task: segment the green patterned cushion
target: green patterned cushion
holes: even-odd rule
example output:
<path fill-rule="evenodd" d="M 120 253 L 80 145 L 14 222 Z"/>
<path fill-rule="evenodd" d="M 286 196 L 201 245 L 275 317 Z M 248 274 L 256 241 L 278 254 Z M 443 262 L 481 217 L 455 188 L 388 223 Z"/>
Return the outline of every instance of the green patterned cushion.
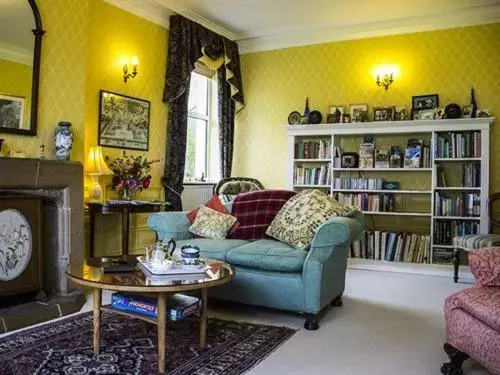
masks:
<path fill-rule="evenodd" d="M 221 213 L 205 206 L 200 206 L 200 208 L 193 223 L 189 229 L 190 232 L 202 237 L 216 239 L 224 239 L 230 229 L 236 221 L 236 217 L 226 214 Z"/>
<path fill-rule="evenodd" d="M 300 249 L 307 249 L 310 245 L 319 226 L 332 217 L 339 216 L 350 216 L 357 212 L 358 208 L 343 205 L 319 190 L 304 190 L 291 198 L 285 203 L 267 229 L 266 234 L 280 241 Z"/>

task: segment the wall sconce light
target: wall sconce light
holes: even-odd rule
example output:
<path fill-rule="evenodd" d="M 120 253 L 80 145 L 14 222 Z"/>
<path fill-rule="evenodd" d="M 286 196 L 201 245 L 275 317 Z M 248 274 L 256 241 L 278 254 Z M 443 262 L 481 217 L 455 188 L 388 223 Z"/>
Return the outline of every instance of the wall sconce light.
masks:
<path fill-rule="evenodd" d="M 131 73 L 129 73 L 129 70 L 128 65 L 126 61 L 123 63 L 123 79 L 125 83 L 126 83 L 129 78 L 134 78 L 138 73 L 137 69 L 138 63 L 138 59 L 137 57 L 133 57 L 131 61 L 132 69 Z"/>
<path fill-rule="evenodd" d="M 380 87 L 384 87 L 386 91 L 391 85 L 394 81 L 396 77 L 399 73 L 399 67 L 394 65 L 382 65 L 375 68 L 374 73 L 376 77 L 376 84 Z"/>

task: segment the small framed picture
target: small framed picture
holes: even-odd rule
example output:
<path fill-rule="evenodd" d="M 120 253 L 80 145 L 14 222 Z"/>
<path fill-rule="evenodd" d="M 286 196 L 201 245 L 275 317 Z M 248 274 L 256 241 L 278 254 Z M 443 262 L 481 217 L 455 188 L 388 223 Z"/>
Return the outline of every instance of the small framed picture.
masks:
<path fill-rule="evenodd" d="M 417 110 L 433 109 L 438 107 L 439 105 L 439 95 L 437 94 L 428 94 L 430 95 L 413 96 L 412 99 L 412 109 Z"/>
<path fill-rule="evenodd" d="M 349 123 L 351 122 L 350 115 L 351 114 L 343 114 L 342 118 L 343 118 L 342 122 L 345 123 Z"/>
<path fill-rule="evenodd" d="M 339 123 L 343 122 L 344 107 L 342 106 L 330 106 L 329 111 L 329 115 L 327 116 L 327 123 L 331 121 L 329 121 L 328 121 L 328 117 L 330 117 L 332 123 Z"/>
<path fill-rule="evenodd" d="M 25 99 L 21 97 L 17 97 L 5 95 L 0 95 L 0 128 L 15 129 L 25 129 L 23 121 L 24 113 L 24 107 Z"/>
<path fill-rule="evenodd" d="M 408 112 L 406 106 L 396 106 L 395 109 L 394 120 L 397 121 L 405 121 L 409 119 Z"/>
<path fill-rule="evenodd" d="M 349 112 L 352 124 L 353 123 L 364 122 L 368 122 L 368 105 L 366 104 L 353 104 L 349 106 Z"/>
<path fill-rule="evenodd" d="M 489 109 L 478 109 L 476 113 L 476 117 L 479 118 L 484 118 L 491 117 L 491 113 Z"/>
<path fill-rule="evenodd" d="M 435 116 L 435 110 L 433 109 L 427 109 L 425 110 L 413 110 L 413 120 L 433 120 Z"/>
<path fill-rule="evenodd" d="M 470 118 L 472 117 L 473 105 L 464 105 L 462 108 L 462 117 L 465 118 Z"/>
<path fill-rule="evenodd" d="M 374 107 L 373 110 L 373 121 L 393 121 L 395 108 L 391 106 L 392 107 Z"/>
<path fill-rule="evenodd" d="M 435 108 L 435 114 L 434 118 L 437 119 L 445 119 L 446 117 L 445 113 L 445 109 L 441 107 L 442 108 Z"/>

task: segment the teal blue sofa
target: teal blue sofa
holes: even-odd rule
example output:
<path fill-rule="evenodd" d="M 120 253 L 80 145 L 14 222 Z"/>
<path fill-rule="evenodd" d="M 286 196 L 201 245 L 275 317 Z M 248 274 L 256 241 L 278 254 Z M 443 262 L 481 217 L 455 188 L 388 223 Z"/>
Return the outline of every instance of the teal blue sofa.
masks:
<path fill-rule="evenodd" d="M 156 232 L 158 240 L 167 241 L 173 238 L 179 247 L 189 243 L 198 246 L 201 251 L 201 257 L 225 261 L 235 268 L 236 274 L 232 282 L 209 290 L 209 296 L 213 298 L 302 313 L 306 315 L 305 329 L 316 329 L 322 312 L 329 304 L 339 307 L 342 303 L 342 294 L 345 288 L 345 278 L 348 252 L 351 244 L 363 231 L 363 213 L 356 213 L 354 217 L 338 217 L 330 219 L 319 227 L 308 251 L 300 250 L 273 239 L 261 239 L 253 241 L 238 239 L 215 239 L 195 238 L 188 230 L 190 223 L 185 212 L 159 212 L 151 215 L 148 219 L 148 226 Z"/>

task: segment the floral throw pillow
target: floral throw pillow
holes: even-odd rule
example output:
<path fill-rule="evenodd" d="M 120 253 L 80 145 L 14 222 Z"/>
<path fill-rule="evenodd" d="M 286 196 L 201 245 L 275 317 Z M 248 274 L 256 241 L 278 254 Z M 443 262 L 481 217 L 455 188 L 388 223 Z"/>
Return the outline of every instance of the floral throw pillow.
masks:
<path fill-rule="evenodd" d="M 331 217 L 340 216 L 350 216 L 357 212 L 357 208 L 344 205 L 328 196 L 324 192 L 317 190 L 304 190 L 291 198 L 286 202 L 271 223 L 266 232 L 266 234 L 282 242 L 303 250 L 307 249 L 310 245 L 318 228 Z"/>
<path fill-rule="evenodd" d="M 216 211 L 205 206 L 201 206 L 197 214 L 194 222 L 189 229 L 190 232 L 202 237 L 214 239 L 223 239 L 227 236 L 228 232 L 237 220 L 236 217 Z"/>
<path fill-rule="evenodd" d="M 208 201 L 203 205 L 221 213 L 230 213 L 227 209 L 224 202 L 221 200 L 219 196 L 215 195 Z M 187 213 L 188 220 L 189 220 L 191 224 L 195 221 L 197 214 L 199 210 L 199 207 Z M 234 225 L 232 227 L 229 233 L 233 233 L 236 229 L 237 230 L 240 225 L 240 224 L 237 220 Z"/>
<path fill-rule="evenodd" d="M 469 264 L 471 270 L 476 280 L 476 285 L 489 286 L 500 286 L 500 247 L 492 247 L 490 248 L 484 248 L 471 251 L 468 256 Z"/>

